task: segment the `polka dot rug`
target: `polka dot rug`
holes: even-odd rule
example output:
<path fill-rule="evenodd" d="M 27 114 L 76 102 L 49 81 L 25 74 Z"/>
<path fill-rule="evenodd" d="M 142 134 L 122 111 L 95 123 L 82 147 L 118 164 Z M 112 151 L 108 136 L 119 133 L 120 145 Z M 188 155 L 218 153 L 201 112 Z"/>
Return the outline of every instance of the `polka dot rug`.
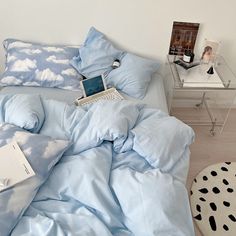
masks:
<path fill-rule="evenodd" d="M 190 193 L 190 199 L 192 214 L 195 221 L 199 229 L 204 236 L 236 236 L 236 162 L 223 162 L 225 163 L 220 163 L 209 166 L 200 172 L 196 177 L 193 182 Z"/>

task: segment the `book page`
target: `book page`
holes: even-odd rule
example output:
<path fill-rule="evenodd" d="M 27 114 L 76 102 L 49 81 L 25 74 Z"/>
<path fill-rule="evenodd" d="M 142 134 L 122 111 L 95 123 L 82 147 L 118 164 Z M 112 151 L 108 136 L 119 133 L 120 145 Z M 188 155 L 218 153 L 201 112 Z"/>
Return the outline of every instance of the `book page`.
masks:
<path fill-rule="evenodd" d="M 12 143 L 6 145 L 0 148 L 0 191 L 13 186 L 16 184 L 25 180 L 32 176 L 36 175 L 35 174 L 29 163 L 20 148 L 16 142 L 12 142 Z"/>

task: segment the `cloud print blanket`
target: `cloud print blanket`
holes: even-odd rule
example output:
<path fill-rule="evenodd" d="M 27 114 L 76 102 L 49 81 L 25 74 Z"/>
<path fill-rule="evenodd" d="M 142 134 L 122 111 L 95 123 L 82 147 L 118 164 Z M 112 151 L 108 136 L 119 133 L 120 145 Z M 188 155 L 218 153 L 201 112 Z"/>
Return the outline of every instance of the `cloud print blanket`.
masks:
<path fill-rule="evenodd" d="M 0 123 L 9 123 L 38 134 L 30 134 L 36 136 L 40 135 L 44 137 L 50 136 L 50 140 L 69 140 L 70 144 L 59 141 L 60 145 L 50 149 L 49 153 L 56 152 L 57 157 L 53 164 L 48 164 L 51 168 L 55 165 L 46 181 L 39 190 L 33 200 L 27 197 L 28 205 L 17 217 L 17 221 L 9 232 L 0 232 L 0 236 L 10 235 L 17 236 L 21 235 L 68 236 L 76 235 L 87 236 L 97 235 L 102 236 L 142 236 L 161 235 L 190 236 L 194 234 L 187 192 L 185 186 L 189 160 L 189 145 L 193 142 L 194 134 L 192 129 L 178 120 L 158 110 L 147 108 L 143 105 L 134 105 L 127 101 L 101 101 L 95 104 L 83 107 L 70 106 L 60 102 L 51 100 L 44 100 L 35 95 L 7 95 L 0 97 Z M 8 215 L 0 214 L 0 231 L 6 222 L 15 220 L 16 213 L 14 206 L 10 205 L 12 214 Z M 64 154 L 61 159 L 57 156 L 63 150 Z M 0 192 L 0 202 L 5 200 Z M 25 204 L 26 201 L 22 201 L 17 205 Z M 36 165 L 40 166 L 41 158 Z M 30 182 L 28 186 L 32 189 Z M 8 129 L 5 130 L 7 136 Z"/>

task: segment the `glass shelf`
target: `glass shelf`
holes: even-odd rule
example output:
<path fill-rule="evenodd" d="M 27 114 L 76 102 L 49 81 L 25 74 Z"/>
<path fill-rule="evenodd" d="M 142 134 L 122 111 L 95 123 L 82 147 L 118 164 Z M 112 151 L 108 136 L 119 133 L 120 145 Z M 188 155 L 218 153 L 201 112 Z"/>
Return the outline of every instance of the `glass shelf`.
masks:
<path fill-rule="evenodd" d="M 173 62 L 182 59 L 178 56 L 168 55 L 167 58 L 168 70 L 165 81 L 165 87 L 168 105 L 170 114 L 176 116 L 189 125 L 197 125 L 210 126 L 210 132 L 213 136 L 217 131 L 222 132 L 236 95 L 236 77 L 221 55 L 215 58 L 214 64 L 206 64 L 200 63 L 198 65 L 187 70 Z M 211 66 L 213 66 L 214 74 L 210 75 L 207 72 Z"/>
<path fill-rule="evenodd" d="M 167 58 L 171 71 L 174 81 L 174 85 L 176 89 L 207 89 L 205 90 L 217 89 L 221 90 L 228 89 L 236 89 L 236 78 L 234 74 L 222 56 L 217 55 L 213 64 L 210 63 L 206 64 L 201 63 L 194 67 L 187 70 L 173 62 L 177 60 L 181 60 L 179 56 L 168 55 Z M 213 66 L 214 74 L 210 75 L 207 72 L 211 66 Z"/>

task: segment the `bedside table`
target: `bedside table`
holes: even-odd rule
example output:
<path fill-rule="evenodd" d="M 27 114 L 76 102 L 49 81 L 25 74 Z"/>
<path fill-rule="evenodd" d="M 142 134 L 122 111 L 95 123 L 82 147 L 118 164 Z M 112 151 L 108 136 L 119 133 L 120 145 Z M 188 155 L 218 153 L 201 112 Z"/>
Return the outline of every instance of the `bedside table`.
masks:
<path fill-rule="evenodd" d="M 187 70 L 180 66 L 174 63 L 174 61 L 178 60 L 178 56 L 168 55 L 167 57 L 168 71 L 165 81 L 165 87 L 167 95 L 167 101 L 170 114 L 176 116 L 184 122 L 190 125 L 210 126 L 210 135 L 215 135 L 217 132 L 222 133 L 223 129 L 236 96 L 236 78 L 222 56 L 217 56 L 213 66 L 214 74 L 208 74 L 207 72 L 212 64 L 201 64 Z"/>

